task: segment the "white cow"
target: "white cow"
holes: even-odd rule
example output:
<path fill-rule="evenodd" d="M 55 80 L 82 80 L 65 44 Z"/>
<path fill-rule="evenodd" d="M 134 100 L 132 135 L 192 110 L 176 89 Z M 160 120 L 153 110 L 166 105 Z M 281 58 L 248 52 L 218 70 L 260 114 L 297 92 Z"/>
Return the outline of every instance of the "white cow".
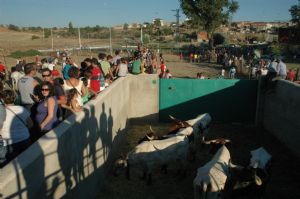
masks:
<path fill-rule="evenodd" d="M 196 117 L 196 118 L 185 121 L 181 121 L 170 115 L 170 118 L 174 121 L 173 126 L 169 129 L 172 129 L 172 131 L 175 131 L 176 129 L 185 128 L 189 126 L 193 127 L 193 134 L 194 132 L 196 142 L 200 140 L 204 140 L 204 135 L 206 135 L 207 134 L 209 130 L 209 126 L 212 119 L 209 113 L 205 113 Z"/>
<path fill-rule="evenodd" d="M 151 182 L 151 178 L 152 170 L 157 167 L 164 165 L 172 161 L 177 160 L 181 165 L 185 167 L 188 151 L 189 153 L 189 146 L 190 140 L 189 140 L 192 136 L 193 129 L 190 127 L 182 130 L 182 135 L 175 136 L 162 140 L 155 140 L 143 142 L 138 145 L 131 151 L 127 155 L 126 160 L 118 160 L 116 164 L 123 164 L 123 166 L 127 168 L 127 178 L 131 177 L 129 176 L 129 170 L 131 166 L 137 166 L 141 168 L 144 172 L 144 177 L 148 177 L 147 181 L 149 185 Z"/>
<path fill-rule="evenodd" d="M 223 145 L 217 152 L 213 157 L 212 160 L 207 163 L 203 166 L 197 169 L 197 175 L 195 178 L 193 183 L 194 187 L 194 198 L 197 199 L 202 198 L 206 198 L 213 199 L 220 198 L 221 191 L 225 188 L 225 184 L 228 176 L 229 174 L 229 168 L 232 167 L 238 167 L 232 164 L 231 164 L 229 151 L 225 145 Z"/>
<path fill-rule="evenodd" d="M 212 119 L 209 113 L 206 113 L 202 114 L 193 119 L 185 121 L 193 127 L 196 136 L 197 134 L 200 135 L 207 134 L 209 130 L 209 126 Z"/>

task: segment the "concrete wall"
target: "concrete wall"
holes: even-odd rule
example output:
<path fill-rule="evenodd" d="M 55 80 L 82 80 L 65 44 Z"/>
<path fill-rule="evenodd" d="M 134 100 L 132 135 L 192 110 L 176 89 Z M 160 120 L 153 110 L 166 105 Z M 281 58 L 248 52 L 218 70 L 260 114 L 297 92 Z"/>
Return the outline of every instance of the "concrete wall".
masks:
<path fill-rule="evenodd" d="M 275 88 L 275 92 L 268 93 L 261 97 L 262 100 L 264 100 L 263 105 L 263 116 L 261 117 L 263 121 L 263 127 L 276 136 L 279 140 L 293 151 L 300 156 L 300 146 L 299 148 L 300 139 L 300 85 L 290 82 L 283 80 L 279 80 Z"/>
<path fill-rule="evenodd" d="M 235 79 L 231 80 L 225 79 L 209 79 L 205 80 L 191 79 L 160 79 L 160 109 L 159 117 L 160 121 L 169 121 L 169 114 L 184 120 L 196 117 L 198 114 L 208 112 L 212 116 L 213 121 L 222 122 L 254 122 L 255 117 L 257 93 L 258 81 L 254 80 L 243 80 Z"/>
<path fill-rule="evenodd" d="M 133 118 L 146 118 L 150 116 L 154 120 L 158 118 L 158 84 L 157 75 L 140 75 L 136 76 L 130 75 L 116 81 L 108 88 L 101 93 L 96 99 L 91 101 L 85 106 L 83 111 L 69 117 L 56 128 L 49 132 L 7 165 L 0 172 L 0 198 L 94 198 L 100 187 L 103 183 L 118 150 L 118 144 L 121 142 L 129 122 Z"/>

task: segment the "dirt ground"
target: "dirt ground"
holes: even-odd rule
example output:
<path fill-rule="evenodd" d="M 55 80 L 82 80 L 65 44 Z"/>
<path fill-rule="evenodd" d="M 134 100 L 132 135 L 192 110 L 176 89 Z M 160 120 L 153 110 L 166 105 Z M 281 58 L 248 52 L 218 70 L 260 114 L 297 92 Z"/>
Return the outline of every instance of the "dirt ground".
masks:
<path fill-rule="evenodd" d="M 266 193 L 264 198 L 271 199 L 300 199 L 300 183 L 299 179 L 300 175 L 300 159 L 284 146 L 275 138 L 263 130 L 259 130 L 247 125 L 219 124 L 216 123 L 212 125 L 207 139 L 212 139 L 221 137 L 230 139 L 232 141 L 231 156 L 234 164 L 246 165 L 250 158 L 250 151 L 262 146 L 273 156 L 272 163 L 272 170 L 271 179 L 267 187 Z M 139 179 L 142 175 L 141 171 L 137 169 L 131 169 L 131 181 L 126 180 L 124 173 L 117 177 L 110 174 L 107 178 L 104 187 L 98 194 L 97 198 L 106 199 L 118 199 L 122 198 L 131 199 L 164 199 L 168 198 L 177 199 L 189 199 L 193 198 L 193 180 L 196 175 L 197 168 L 203 165 L 212 158 L 207 154 L 207 149 L 199 147 L 196 160 L 197 161 L 188 163 L 187 176 L 183 178 L 177 175 L 177 167 L 176 163 L 171 163 L 167 174 L 162 174 L 159 168 L 153 174 L 153 185 L 147 186 L 145 182 Z M 126 143 L 121 149 L 125 153 L 131 150 L 136 144 L 138 139 L 144 136 L 144 132 L 150 127 L 147 126 L 131 126 L 126 135 Z M 165 124 L 153 125 L 153 129 L 159 134 L 163 134 L 167 127 L 166 123 Z"/>
<path fill-rule="evenodd" d="M 204 63 L 206 62 L 198 63 L 189 63 L 188 61 L 184 60 L 180 60 L 178 56 L 174 55 L 166 54 L 168 55 L 164 55 L 166 62 L 167 69 L 169 69 L 171 74 L 176 78 L 196 78 L 197 73 L 203 73 L 206 78 L 216 78 L 220 75 L 222 67 L 221 65 L 210 63 Z"/>

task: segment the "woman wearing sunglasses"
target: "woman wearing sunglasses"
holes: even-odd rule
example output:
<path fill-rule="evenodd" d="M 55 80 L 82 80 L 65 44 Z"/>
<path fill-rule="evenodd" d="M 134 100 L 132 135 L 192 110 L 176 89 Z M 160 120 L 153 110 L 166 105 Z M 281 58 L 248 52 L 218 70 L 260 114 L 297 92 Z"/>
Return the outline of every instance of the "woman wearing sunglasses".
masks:
<path fill-rule="evenodd" d="M 56 97 L 54 95 L 54 89 L 51 83 L 46 81 L 41 84 L 40 91 L 39 95 L 40 101 L 37 107 L 36 121 L 39 126 L 40 130 L 44 133 L 54 128 L 58 123 L 57 113 L 58 105 Z"/>

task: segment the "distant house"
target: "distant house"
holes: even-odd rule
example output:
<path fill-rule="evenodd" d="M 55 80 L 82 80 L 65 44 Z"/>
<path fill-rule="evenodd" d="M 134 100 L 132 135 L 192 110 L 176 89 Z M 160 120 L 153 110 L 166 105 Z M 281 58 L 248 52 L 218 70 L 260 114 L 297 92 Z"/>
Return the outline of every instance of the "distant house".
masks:
<path fill-rule="evenodd" d="M 145 28 L 151 25 L 150 24 L 149 22 L 145 22 L 142 24 L 143 28 Z"/>
<path fill-rule="evenodd" d="M 153 24 L 157 24 L 156 23 L 158 24 L 156 25 L 163 26 L 165 25 L 163 19 L 158 18 L 154 18 L 156 19 L 153 19 Z"/>
<path fill-rule="evenodd" d="M 130 24 L 129 24 L 128 28 L 131 29 L 135 28 L 139 28 L 140 26 L 140 24 L 138 23 L 132 23 Z"/>
<path fill-rule="evenodd" d="M 198 32 L 197 37 L 197 42 L 202 43 L 208 43 L 209 41 L 207 32 L 203 31 L 199 31 L 201 32 Z"/>
<path fill-rule="evenodd" d="M 115 25 L 113 28 L 113 29 L 118 30 L 123 30 L 124 26 L 125 25 Z"/>
<path fill-rule="evenodd" d="M 289 23 L 287 22 L 254 22 L 246 21 L 242 21 L 240 22 L 234 22 L 234 26 L 239 30 L 239 32 L 245 33 L 243 32 L 267 32 L 267 31 L 272 29 L 273 28 L 285 27 L 289 26 Z"/>

